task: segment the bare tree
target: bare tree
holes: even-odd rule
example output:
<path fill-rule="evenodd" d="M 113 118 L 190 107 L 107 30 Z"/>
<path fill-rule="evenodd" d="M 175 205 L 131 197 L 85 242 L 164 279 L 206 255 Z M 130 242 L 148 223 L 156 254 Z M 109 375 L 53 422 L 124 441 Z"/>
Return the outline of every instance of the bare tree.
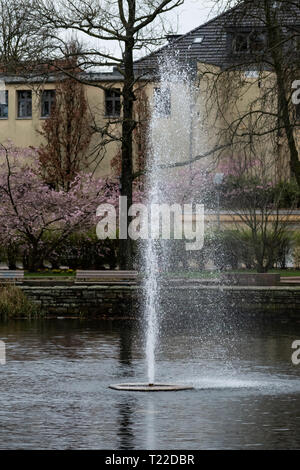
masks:
<path fill-rule="evenodd" d="M 11 73 L 23 70 L 24 65 L 33 62 L 33 56 L 35 61 L 44 56 L 47 49 L 51 43 L 51 34 L 45 31 L 47 27 L 38 25 L 33 20 L 31 16 L 33 5 L 32 0 L 0 0 L 0 66 L 2 71 Z"/>
<path fill-rule="evenodd" d="M 232 159 L 226 173 L 226 177 L 222 187 L 222 203 L 232 216 L 232 221 L 236 227 L 235 236 L 240 243 L 247 247 L 248 254 L 258 272 L 267 272 L 282 255 L 289 245 L 288 224 L 290 212 L 297 204 L 296 198 L 292 200 L 290 210 L 282 210 L 283 198 L 285 191 L 285 183 L 275 183 L 271 176 L 273 172 L 271 167 L 275 164 L 264 154 L 258 156 L 252 155 L 247 152 Z"/>
<path fill-rule="evenodd" d="M 226 34 L 228 45 L 228 53 L 223 68 L 203 67 L 200 78 L 207 81 L 207 111 L 218 123 L 218 137 L 221 144 L 230 143 L 230 151 L 226 153 L 229 158 L 234 153 L 245 151 L 258 153 L 268 149 L 269 157 L 276 160 L 276 172 L 274 168 L 274 177 L 285 180 L 291 173 L 300 188 L 300 173 L 299 150 L 297 142 L 297 129 L 299 129 L 299 113 L 292 100 L 294 90 L 292 85 L 295 79 L 299 78 L 300 60 L 300 5 L 298 1 L 282 0 L 275 2 L 273 0 L 225 2 L 220 0 L 216 2 L 222 7 L 228 8 L 233 2 L 235 6 L 222 17 L 223 24 L 219 34 Z M 285 162 L 290 166 L 284 169 Z"/>
<path fill-rule="evenodd" d="M 43 176 L 47 183 L 56 188 L 68 191 L 72 182 L 81 171 L 91 170 L 92 163 L 95 159 L 89 148 L 93 132 L 92 126 L 93 122 L 87 103 L 84 91 L 83 85 L 70 77 L 59 82 L 56 86 L 55 95 L 52 108 L 49 112 L 49 117 L 44 121 L 40 134 L 44 137 L 44 141 L 38 149 L 39 158 L 44 175 Z"/>
<path fill-rule="evenodd" d="M 122 127 L 121 142 L 122 169 L 120 182 L 122 195 L 127 197 L 128 205 L 132 204 L 132 186 L 134 173 L 133 162 L 133 133 L 137 124 L 133 112 L 133 104 L 136 99 L 135 92 L 139 77 L 134 74 L 134 53 L 144 48 L 156 45 L 161 41 L 164 24 L 161 15 L 182 4 L 184 0 L 112 0 L 93 0 L 89 1 L 75 0 L 44 0 L 35 2 L 34 13 L 36 21 L 44 27 L 50 27 L 54 31 L 74 31 L 89 40 L 89 45 L 81 50 L 81 61 L 79 65 L 83 68 L 117 66 L 122 78 L 122 87 L 121 91 L 122 103 L 122 115 L 119 121 Z M 132 268 L 133 247 L 130 239 L 120 240 L 120 268 Z M 82 81 L 103 90 L 108 89 L 103 84 L 92 82 L 86 77 Z M 121 57 L 116 53 L 111 52 L 118 44 L 122 51 Z M 103 43 L 107 45 L 107 49 L 103 48 Z M 111 130 L 108 126 L 107 130 L 109 135 Z M 61 35 L 58 39 L 63 42 Z"/>

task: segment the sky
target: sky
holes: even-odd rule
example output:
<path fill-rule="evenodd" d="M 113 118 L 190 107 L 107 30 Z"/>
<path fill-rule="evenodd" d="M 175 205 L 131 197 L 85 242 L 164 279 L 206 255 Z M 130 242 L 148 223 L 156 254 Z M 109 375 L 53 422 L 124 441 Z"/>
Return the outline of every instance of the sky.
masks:
<path fill-rule="evenodd" d="M 215 0 L 185 0 L 182 6 L 180 6 L 163 15 L 171 26 L 174 33 L 183 34 L 188 32 L 204 23 L 218 14 L 218 10 L 215 6 Z M 91 40 L 91 38 L 80 34 L 76 36 L 88 43 L 97 49 L 102 49 L 102 52 L 108 53 L 118 57 L 120 56 L 120 52 L 119 45 L 115 43 L 105 41 L 105 42 L 98 40 Z M 136 52 L 135 59 L 143 56 L 149 53 L 149 50 L 141 50 Z M 69 41 L 73 35 L 68 32 L 65 37 Z M 102 71 L 111 70 L 110 69 L 102 68 Z"/>
<path fill-rule="evenodd" d="M 183 5 L 168 14 L 170 20 L 174 26 L 178 23 L 178 33 L 181 34 L 186 33 L 207 21 L 217 15 L 217 10 L 214 6 L 214 2 L 210 0 L 185 0 Z"/>
<path fill-rule="evenodd" d="M 216 7 L 216 0 L 184 0 L 184 4 L 163 15 L 171 26 L 174 33 L 180 34 L 184 34 L 201 25 L 202 24 L 218 15 L 219 11 L 223 4 L 222 0 L 218 2 L 219 7 Z M 135 53 L 135 58 L 140 58 L 151 51 L 141 51 Z"/>

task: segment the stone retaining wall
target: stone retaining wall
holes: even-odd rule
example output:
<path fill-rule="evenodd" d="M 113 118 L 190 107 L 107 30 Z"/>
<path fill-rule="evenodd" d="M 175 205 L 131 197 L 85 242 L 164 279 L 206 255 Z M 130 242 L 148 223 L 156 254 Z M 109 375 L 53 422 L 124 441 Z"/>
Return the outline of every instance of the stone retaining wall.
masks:
<path fill-rule="evenodd" d="M 22 290 L 33 302 L 39 306 L 44 313 L 59 315 L 98 315 L 101 317 L 109 317 L 116 316 L 124 318 L 130 318 L 134 309 L 133 302 L 136 289 L 129 286 L 114 287 L 106 286 L 62 286 L 40 287 L 35 287 L 21 286 Z"/>
<path fill-rule="evenodd" d="M 199 316 L 202 312 L 214 310 L 219 306 L 238 313 L 244 311 L 277 313 L 281 312 L 291 315 L 300 315 L 300 288 L 290 287 L 255 287 L 221 286 L 187 286 L 181 287 L 177 286 L 172 288 L 165 288 L 163 292 L 163 302 L 168 311 L 191 312 Z M 138 302 L 140 287 L 136 286 L 83 286 L 63 286 L 37 287 L 21 286 L 22 290 L 47 314 L 60 315 L 85 315 L 96 316 L 100 318 L 135 318 L 138 314 Z"/>

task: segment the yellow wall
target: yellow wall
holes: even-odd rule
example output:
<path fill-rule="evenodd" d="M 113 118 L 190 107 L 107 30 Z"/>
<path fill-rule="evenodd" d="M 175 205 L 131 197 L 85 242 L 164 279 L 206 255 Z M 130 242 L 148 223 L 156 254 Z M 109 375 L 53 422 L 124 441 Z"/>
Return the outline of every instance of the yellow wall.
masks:
<path fill-rule="evenodd" d="M 6 84 L 6 88 L 8 91 L 8 119 L 4 118 L 0 119 L 0 141 L 3 143 L 9 139 L 12 140 L 15 145 L 19 147 L 38 146 L 41 141 L 41 137 L 37 132 L 44 120 L 41 116 L 41 110 L 38 90 L 29 85 L 21 84 L 16 85 Z M 17 90 L 32 90 L 32 118 L 18 118 L 17 113 Z M 43 89 L 55 89 L 55 84 L 46 84 Z"/>
<path fill-rule="evenodd" d="M 42 143 L 43 138 L 38 131 L 41 130 L 42 125 L 46 118 L 41 118 L 41 105 L 40 96 L 42 90 L 55 90 L 56 86 L 55 83 L 47 83 L 42 85 L 30 84 L 12 84 L 6 83 L 6 90 L 8 90 L 8 119 L 4 118 L 0 119 L 0 142 L 4 143 L 10 139 L 17 147 L 25 148 L 30 146 L 37 147 Z M 84 86 L 89 107 L 95 118 L 99 127 L 106 123 L 108 118 L 104 116 L 105 112 L 104 91 L 98 88 L 91 86 Z M 17 109 L 17 90 L 32 90 L 32 118 L 18 118 Z M 111 160 L 118 151 L 119 143 L 113 143 L 108 144 L 105 156 L 101 161 L 98 168 L 97 173 L 105 176 L 111 174 Z M 91 144 L 91 148 L 94 148 L 95 144 L 100 141 L 97 133 L 93 138 Z M 114 83 L 114 87 L 121 88 L 121 84 Z M 111 131 L 115 132 L 116 126 L 111 126 Z M 117 129 L 116 135 L 121 135 Z"/>
<path fill-rule="evenodd" d="M 222 81 L 218 79 L 218 87 L 213 91 L 215 78 L 219 75 L 220 69 L 206 64 L 198 64 L 198 74 L 199 80 L 195 103 L 195 118 L 194 123 L 192 156 L 205 153 L 217 146 L 226 143 L 226 126 L 240 115 L 246 112 L 249 107 L 263 92 L 255 79 L 249 79 L 239 89 L 234 81 L 238 79 L 239 72 L 233 73 L 229 79 L 224 76 Z M 55 89 L 55 83 L 47 83 L 42 85 L 16 84 L 7 83 L 6 88 L 9 93 L 9 112 L 8 119 L 0 119 L 0 142 L 5 143 L 9 138 L 17 147 L 39 146 L 42 141 L 42 137 L 38 132 L 41 128 L 45 118 L 41 118 L 40 93 L 42 89 Z M 88 104 L 97 124 L 101 127 L 107 123 L 107 119 L 104 115 L 105 111 L 104 91 L 94 86 L 84 86 Z M 173 150 L 180 160 L 187 160 L 190 156 L 190 144 L 187 129 L 189 125 L 187 116 L 183 116 L 180 109 L 181 103 L 174 92 L 175 99 L 172 105 L 172 112 L 177 112 L 179 121 L 174 124 L 182 127 L 182 146 Z M 32 119 L 17 118 L 17 90 L 32 90 L 33 103 L 32 110 Z M 98 166 L 97 174 L 107 176 L 112 173 L 111 161 L 116 155 L 120 147 L 120 142 L 113 142 L 108 144 L 105 153 Z M 288 164 L 287 153 L 284 138 L 278 141 L 279 166 L 288 175 Z M 155 84 L 149 82 L 144 89 L 151 104 Z M 217 161 L 212 156 L 204 160 L 199 163 L 205 166 L 217 167 Z M 273 155 L 274 147 L 266 138 L 263 142 L 264 150 Z M 120 124 L 110 126 L 110 132 L 120 138 L 121 133 Z M 94 148 L 101 138 L 99 134 L 94 134 L 90 148 Z M 223 106 L 223 117 L 217 112 L 216 101 L 216 93 L 218 93 L 219 106 Z M 101 83 L 105 86 L 109 85 L 120 89 L 123 85 L 117 82 L 109 83 Z M 237 96 L 229 93 L 230 86 L 234 89 Z M 227 153 L 230 159 L 231 149 Z"/>
<path fill-rule="evenodd" d="M 256 154 L 266 159 L 267 165 L 271 168 L 273 162 L 272 172 L 277 180 L 288 179 L 290 175 L 289 154 L 285 132 L 281 130 L 281 135 L 275 131 L 263 135 L 267 127 L 272 129 L 271 120 L 275 130 L 278 124 L 277 119 L 278 108 L 275 81 L 275 75 L 265 71 L 253 78 L 246 76 L 244 71 L 233 70 L 229 72 L 222 71 L 219 67 L 198 63 L 198 77 L 200 84 L 200 93 L 204 98 L 201 105 L 207 121 L 209 130 L 207 134 L 210 148 L 230 142 L 230 147 L 223 152 L 223 156 L 230 158 L 238 156 L 246 149 L 249 153 L 249 145 L 245 146 L 243 141 L 249 139 L 249 137 L 242 138 L 243 133 L 247 134 L 255 118 L 254 114 L 250 117 L 243 119 L 243 123 L 238 127 L 239 137 L 234 136 L 233 125 L 230 130 L 230 125 L 237 122 L 238 118 L 245 117 L 250 110 L 264 111 L 274 113 L 274 117 L 266 116 L 264 121 L 263 112 L 255 115 L 260 117 L 254 131 L 262 134 L 255 136 L 253 132 L 252 141 Z M 300 130 L 294 130 L 297 145 L 300 149 Z M 293 105 L 291 105 L 291 117 L 294 112 Z"/>

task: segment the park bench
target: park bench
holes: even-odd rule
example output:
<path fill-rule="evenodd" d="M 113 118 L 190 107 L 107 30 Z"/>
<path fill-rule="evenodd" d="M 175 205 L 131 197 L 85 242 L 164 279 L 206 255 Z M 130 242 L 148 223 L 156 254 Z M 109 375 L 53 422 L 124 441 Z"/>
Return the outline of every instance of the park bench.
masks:
<path fill-rule="evenodd" d="M 272 273 L 223 273 L 220 279 L 222 283 L 230 285 L 243 286 L 256 286 L 267 287 L 278 286 L 280 283 L 280 274 Z"/>
<path fill-rule="evenodd" d="M 300 285 L 300 276 L 297 276 L 293 277 L 281 277 L 280 283 L 285 286 L 292 287 L 299 287 Z"/>
<path fill-rule="evenodd" d="M 22 270 L 16 270 L 0 269 L 0 283 L 5 282 L 22 282 L 24 279 L 24 271 Z"/>
<path fill-rule="evenodd" d="M 137 271 L 100 270 L 77 270 L 76 273 L 75 283 L 95 283 L 100 284 L 135 284 L 137 281 L 138 275 Z"/>

